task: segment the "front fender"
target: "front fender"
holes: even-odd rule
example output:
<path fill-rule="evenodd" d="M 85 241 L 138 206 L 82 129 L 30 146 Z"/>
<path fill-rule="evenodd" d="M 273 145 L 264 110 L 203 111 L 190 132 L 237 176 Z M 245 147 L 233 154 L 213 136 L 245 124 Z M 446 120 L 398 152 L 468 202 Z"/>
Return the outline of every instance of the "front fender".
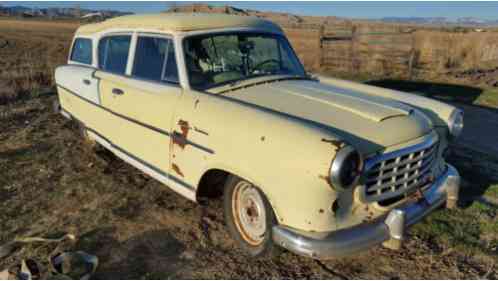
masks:
<path fill-rule="evenodd" d="M 198 100 L 195 114 L 188 118 L 209 132 L 209 145 L 216 153 L 205 160 L 204 171 L 212 169 L 221 169 L 246 179 L 258 186 L 268 198 L 276 214 L 280 224 L 307 231 L 331 231 L 337 228 L 337 218 L 350 212 L 353 198 L 352 192 L 335 190 L 328 182 L 328 175 L 331 163 L 342 140 L 333 134 L 326 128 L 304 120 L 217 95 L 197 93 Z M 334 209 L 335 200 L 340 200 L 340 210 Z"/>

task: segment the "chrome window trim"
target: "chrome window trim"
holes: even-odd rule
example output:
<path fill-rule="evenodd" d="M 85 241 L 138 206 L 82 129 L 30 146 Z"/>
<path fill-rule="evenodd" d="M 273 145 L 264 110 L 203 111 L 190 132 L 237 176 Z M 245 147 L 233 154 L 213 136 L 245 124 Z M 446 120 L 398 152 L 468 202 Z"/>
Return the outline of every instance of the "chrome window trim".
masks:
<path fill-rule="evenodd" d="M 133 75 L 133 70 L 135 66 L 134 64 L 136 55 L 138 40 L 139 37 L 144 37 L 164 39 L 170 40 L 170 45 L 167 47 L 169 48 L 173 46 L 175 54 L 175 58 L 177 58 L 177 51 L 175 41 L 173 36 L 169 34 L 165 34 L 149 32 L 136 32 L 134 35 L 135 40 L 133 41 L 132 52 L 131 54 L 132 58 L 130 62 L 130 67 L 129 72 L 126 73 L 125 77 L 137 80 L 148 82 L 156 83 L 162 85 L 166 85 L 174 87 L 182 88 L 180 82 L 181 80 L 180 75 L 180 71 L 178 60 L 176 60 L 176 65 L 178 76 L 178 82 L 170 81 L 162 79 L 160 80 L 149 79 L 140 77 Z M 166 62 L 166 58 L 165 60 L 164 64 Z"/>
<path fill-rule="evenodd" d="M 178 83 L 166 81 L 161 81 L 144 78 L 139 77 L 132 75 L 120 75 L 123 76 L 125 78 L 133 80 L 141 81 L 149 83 L 151 83 L 163 86 L 167 86 L 176 88 L 180 89 L 182 88 L 180 84 Z M 113 74 L 115 73 L 110 73 Z"/>
<path fill-rule="evenodd" d="M 67 58 L 67 64 L 77 65 L 94 67 L 97 60 L 95 52 L 96 48 L 94 37 L 90 36 L 80 35 L 75 35 L 71 42 L 70 48 L 69 51 Z M 71 60 L 74 45 L 77 39 L 88 39 L 92 41 L 92 63 L 90 64 L 86 64 Z"/>
<path fill-rule="evenodd" d="M 131 32 L 114 32 L 106 33 L 98 38 L 97 43 L 95 46 L 97 55 L 95 59 L 97 68 L 101 71 L 118 75 L 122 75 L 124 74 L 113 72 L 112 72 L 105 70 L 100 67 L 100 63 L 99 48 L 102 40 L 106 38 L 120 36 L 130 36 L 130 44 L 128 52 L 127 64 L 125 68 L 125 74 L 124 72 L 125 75 L 129 67 L 130 61 L 130 55 L 132 52 L 134 33 L 134 32 L 129 31 Z"/>

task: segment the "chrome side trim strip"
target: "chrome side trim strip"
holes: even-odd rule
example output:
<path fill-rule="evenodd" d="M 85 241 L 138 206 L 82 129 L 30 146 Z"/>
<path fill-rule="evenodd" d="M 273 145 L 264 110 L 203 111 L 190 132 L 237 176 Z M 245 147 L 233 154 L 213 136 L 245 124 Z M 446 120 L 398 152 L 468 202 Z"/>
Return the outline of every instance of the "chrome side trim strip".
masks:
<path fill-rule="evenodd" d="M 151 130 L 169 137 L 171 136 L 171 133 L 150 125 L 141 122 L 135 119 L 126 116 L 111 110 L 101 105 L 95 103 L 77 94 L 63 86 L 57 83 L 57 86 L 74 96 L 84 101 L 100 108 L 116 116 Z M 187 144 L 208 153 L 213 154 L 216 152 L 214 150 L 193 142 L 189 140 L 186 140 Z M 99 95 L 100 97 L 100 92 Z"/>

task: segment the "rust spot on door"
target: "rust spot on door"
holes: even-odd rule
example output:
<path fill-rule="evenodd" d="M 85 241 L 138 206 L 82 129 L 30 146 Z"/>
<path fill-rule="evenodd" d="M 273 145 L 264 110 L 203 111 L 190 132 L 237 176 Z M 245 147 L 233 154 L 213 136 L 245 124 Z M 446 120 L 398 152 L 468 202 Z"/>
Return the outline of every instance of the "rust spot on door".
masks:
<path fill-rule="evenodd" d="M 184 177 L 184 175 L 178 166 L 179 165 L 177 165 L 174 163 L 172 163 L 172 168 L 176 173 L 182 177 Z"/>
<path fill-rule="evenodd" d="M 179 119 L 178 124 L 180 127 L 181 133 L 177 131 L 174 131 L 172 136 L 172 140 L 173 144 L 175 144 L 179 146 L 183 149 L 186 145 L 187 143 L 187 139 L 190 128 L 188 121 L 180 120 Z"/>

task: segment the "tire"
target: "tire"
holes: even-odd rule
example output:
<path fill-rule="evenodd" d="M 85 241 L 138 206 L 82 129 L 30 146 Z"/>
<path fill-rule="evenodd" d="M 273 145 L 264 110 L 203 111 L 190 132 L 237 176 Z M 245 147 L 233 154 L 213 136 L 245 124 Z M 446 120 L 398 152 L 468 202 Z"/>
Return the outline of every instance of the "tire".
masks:
<path fill-rule="evenodd" d="M 230 234 L 237 243 L 250 257 L 257 258 L 270 258 L 278 254 L 279 250 L 272 240 L 272 227 L 277 224 L 276 218 L 272 208 L 264 194 L 256 187 L 249 182 L 233 175 L 228 177 L 224 189 L 223 203 L 225 220 Z"/>

